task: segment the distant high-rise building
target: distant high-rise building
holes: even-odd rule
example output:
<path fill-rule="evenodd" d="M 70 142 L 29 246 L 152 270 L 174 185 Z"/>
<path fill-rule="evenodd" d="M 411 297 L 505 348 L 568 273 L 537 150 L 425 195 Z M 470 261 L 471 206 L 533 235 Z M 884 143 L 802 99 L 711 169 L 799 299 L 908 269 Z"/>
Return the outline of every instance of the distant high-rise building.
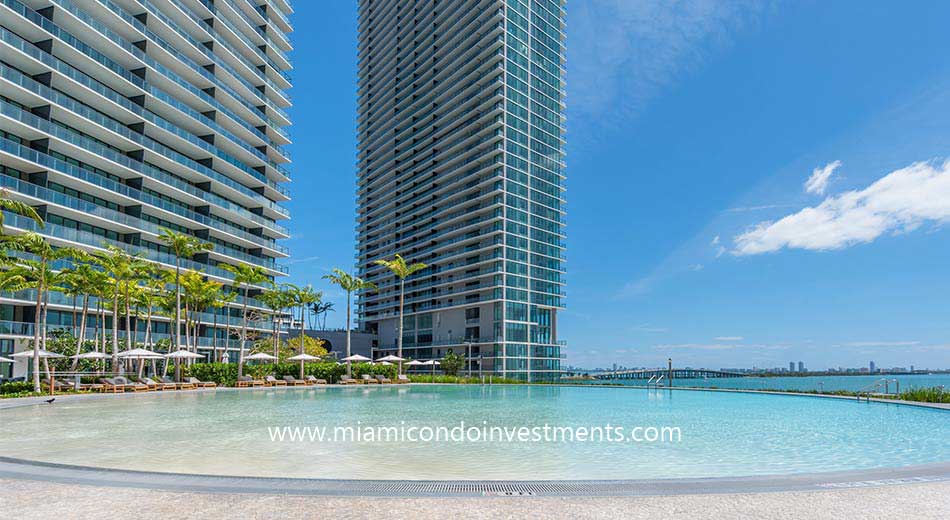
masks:
<path fill-rule="evenodd" d="M 792 362 L 789 362 L 789 372 L 795 372 L 795 364 L 792 360 Z"/>
<path fill-rule="evenodd" d="M 401 337 L 405 356 L 420 359 L 440 358 L 449 352 L 468 353 L 480 360 L 482 371 L 527 380 L 552 380 L 560 377 L 561 344 L 557 337 L 557 314 L 564 306 L 564 114 L 565 12 L 562 0 L 448 0 L 437 2 L 411 2 L 404 0 L 358 0 L 358 176 L 358 275 L 378 284 L 378 290 L 358 295 L 359 327 L 379 334 L 378 354 L 395 354 Z M 405 320 L 398 324 L 401 282 L 375 261 L 398 255 L 429 266 L 405 280 Z"/>
<path fill-rule="evenodd" d="M 802 373 L 805 372 L 805 367 L 803 362 L 799 360 L 798 365 L 798 372 Z"/>
<path fill-rule="evenodd" d="M 869 373 L 873 373 L 872 374 L 876 372 L 876 365 L 874 361 L 873 360 L 869 362 Z"/>

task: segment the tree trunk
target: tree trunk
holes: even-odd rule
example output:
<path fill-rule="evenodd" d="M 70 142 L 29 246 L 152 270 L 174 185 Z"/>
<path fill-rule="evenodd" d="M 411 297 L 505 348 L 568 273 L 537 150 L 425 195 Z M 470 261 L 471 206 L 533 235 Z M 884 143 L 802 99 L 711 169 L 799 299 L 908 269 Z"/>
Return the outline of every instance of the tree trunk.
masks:
<path fill-rule="evenodd" d="M 400 293 L 399 314 L 397 346 L 398 344 L 397 352 L 397 356 L 401 358 L 403 349 L 404 305 L 404 278 L 400 278 Z M 397 374 L 401 374 L 402 362 L 398 361 Z"/>
<path fill-rule="evenodd" d="M 306 305 L 301 305 L 301 313 L 300 336 L 300 345 L 299 354 L 303 354 L 305 345 L 305 325 L 304 321 L 306 310 Z"/>
<path fill-rule="evenodd" d="M 244 356 L 247 334 L 247 317 L 248 319 L 247 310 L 248 302 L 249 284 L 245 284 L 242 321 L 241 343 L 239 357 L 238 376 L 239 378 L 243 376 L 243 370 Z"/>
<path fill-rule="evenodd" d="M 351 306 L 351 291 L 347 291 L 346 325 L 346 357 L 349 357 L 351 354 L 351 338 L 350 334 Z M 351 364 L 349 361 L 347 364 L 347 375 L 352 377 L 351 370 Z"/>
<path fill-rule="evenodd" d="M 40 279 L 37 285 L 36 309 L 34 323 L 34 333 L 33 346 L 34 353 L 32 361 L 33 373 L 34 392 L 41 392 L 39 374 L 40 368 L 39 359 L 40 341 L 41 337 L 40 333 L 43 287 L 45 284 L 45 270 L 40 273 Z"/>
<path fill-rule="evenodd" d="M 125 287 L 125 300 L 124 304 L 126 329 L 126 346 L 127 350 L 131 350 L 133 347 L 133 341 L 132 337 L 133 331 L 131 327 L 131 311 L 129 295 L 130 289 L 130 281 L 127 281 Z"/>
<path fill-rule="evenodd" d="M 88 308 L 89 294 L 85 293 L 83 297 L 83 304 L 81 314 L 81 321 L 79 327 L 79 334 L 77 339 L 76 354 L 77 355 L 81 354 L 84 342 L 84 338 L 86 331 L 86 322 L 88 314 Z M 71 371 L 75 371 L 77 370 L 79 359 L 74 357 L 71 367 Z"/>
<path fill-rule="evenodd" d="M 213 310 L 212 345 L 212 358 L 211 362 L 213 363 L 217 361 L 217 347 L 218 343 L 217 322 L 217 310 Z"/>
<path fill-rule="evenodd" d="M 176 350 L 180 349 L 180 336 L 181 318 L 180 314 L 181 306 L 180 275 L 180 256 L 176 253 L 176 270 L 175 274 L 176 296 L 175 321 L 174 338 L 174 348 L 171 350 Z M 176 362 L 176 373 L 178 364 Z"/>
<path fill-rule="evenodd" d="M 119 290 L 116 286 L 113 296 L 113 304 L 112 315 L 113 319 L 112 330 L 112 372 L 123 373 L 122 366 L 119 364 L 117 355 L 119 346 L 118 342 Z"/>

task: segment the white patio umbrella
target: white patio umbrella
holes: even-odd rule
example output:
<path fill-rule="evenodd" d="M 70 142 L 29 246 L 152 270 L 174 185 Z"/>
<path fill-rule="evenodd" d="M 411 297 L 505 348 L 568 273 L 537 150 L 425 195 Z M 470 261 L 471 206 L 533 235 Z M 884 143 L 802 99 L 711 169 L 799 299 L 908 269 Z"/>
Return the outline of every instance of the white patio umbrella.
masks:
<path fill-rule="evenodd" d="M 287 358 L 288 361 L 300 361 L 300 379 L 304 379 L 304 363 L 307 361 L 318 361 L 321 359 L 319 357 L 311 355 L 304 353 Z"/>
<path fill-rule="evenodd" d="M 16 360 L 0 356 L 0 362 L 5 362 L 12 363 L 16 361 Z"/>
<path fill-rule="evenodd" d="M 436 360 L 432 359 L 425 362 L 423 364 L 428 366 L 432 366 L 432 376 L 434 379 L 434 374 L 435 366 L 440 365 L 440 362 Z"/>
<path fill-rule="evenodd" d="M 162 354 L 149 350 L 141 348 L 137 348 L 128 350 L 118 353 L 117 357 L 124 360 L 129 359 L 138 360 L 138 368 L 137 372 L 138 378 L 142 376 L 144 369 L 144 364 L 145 360 L 150 359 L 154 360 L 163 358 Z"/>
<path fill-rule="evenodd" d="M 355 354 L 350 356 L 342 358 L 342 361 L 345 361 L 347 364 L 347 374 L 349 375 L 351 372 L 351 362 L 355 361 L 358 362 L 362 362 L 371 361 L 371 359 L 364 356 L 357 354 Z"/>
<path fill-rule="evenodd" d="M 408 366 L 420 366 L 425 365 L 425 363 L 421 361 L 413 359 L 405 364 Z"/>
<path fill-rule="evenodd" d="M 106 359 L 112 357 L 107 354 L 100 352 L 91 351 L 86 353 L 70 356 L 71 359 Z M 161 357 L 161 355 L 156 353 L 157 357 Z"/>
<path fill-rule="evenodd" d="M 378 359 L 375 361 L 391 362 L 395 362 L 404 361 L 404 358 L 394 355 L 388 355 L 386 356 Z"/>
<path fill-rule="evenodd" d="M 195 359 L 202 358 L 205 356 L 181 349 L 176 351 L 170 352 L 163 356 L 166 360 L 165 370 L 167 373 L 167 360 L 175 360 L 175 377 L 176 381 L 180 382 L 180 360 L 185 359 Z"/>
<path fill-rule="evenodd" d="M 38 353 L 38 357 L 43 358 L 53 358 L 53 359 L 66 357 L 64 355 L 42 349 L 39 349 Z M 11 357 L 16 358 L 30 358 L 34 356 L 34 350 L 28 350 L 13 354 Z"/>
<path fill-rule="evenodd" d="M 277 360 L 277 357 L 263 352 L 259 352 L 245 357 L 245 361 L 252 360 L 269 361 L 273 361 Z"/>

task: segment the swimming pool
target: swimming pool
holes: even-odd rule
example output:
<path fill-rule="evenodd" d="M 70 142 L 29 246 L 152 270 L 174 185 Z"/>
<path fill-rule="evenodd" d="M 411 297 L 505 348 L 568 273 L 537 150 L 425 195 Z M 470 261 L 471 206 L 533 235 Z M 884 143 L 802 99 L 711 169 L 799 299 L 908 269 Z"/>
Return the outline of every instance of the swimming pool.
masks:
<path fill-rule="evenodd" d="M 950 461 L 950 412 L 906 406 L 798 396 L 562 386 L 413 385 L 398 387 L 346 387 L 162 393 L 98 398 L 0 410 L 0 455 L 29 460 L 109 468 L 195 474 L 342 479 L 496 479 L 519 480 L 578 479 L 647 479 L 781 475 L 897 467 Z M 466 426 L 509 428 L 567 427 L 576 430 L 606 426 L 680 428 L 680 442 L 597 441 L 551 442 L 425 441 L 355 442 L 351 439 L 274 442 L 269 428 L 293 427 L 410 428 L 454 428 L 463 420 Z"/>

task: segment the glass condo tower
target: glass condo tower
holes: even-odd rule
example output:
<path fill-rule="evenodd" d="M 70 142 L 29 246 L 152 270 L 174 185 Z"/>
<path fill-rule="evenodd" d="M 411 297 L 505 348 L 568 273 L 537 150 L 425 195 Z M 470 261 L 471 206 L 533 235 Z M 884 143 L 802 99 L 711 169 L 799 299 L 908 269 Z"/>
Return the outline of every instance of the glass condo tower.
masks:
<path fill-rule="evenodd" d="M 399 281 L 374 261 L 400 254 L 407 260 L 429 265 L 406 280 L 402 356 L 420 360 L 439 358 L 452 351 L 469 356 L 465 370 L 540 382 L 559 378 L 562 343 L 557 337 L 557 312 L 564 307 L 564 14 L 563 0 L 359 0 L 357 273 L 378 285 L 378 291 L 361 293 L 357 304 L 361 328 L 378 334 L 377 355 L 396 353 L 398 332 Z"/>
<path fill-rule="evenodd" d="M 289 236 L 281 221 L 290 217 L 280 202 L 288 200 L 287 151 L 289 68 L 290 7 L 286 0 L 0 0 L 0 181 L 8 196 L 34 206 L 48 223 L 42 230 L 26 218 L 5 213 L 6 232 L 37 231 L 56 245 L 102 250 L 107 243 L 173 269 L 175 259 L 157 237 L 163 227 L 196 236 L 214 245 L 214 250 L 184 261 L 182 266 L 200 271 L 234 291 L 232 275 L 219 264 L 251 264 L 263 267 L 271 278 L 285 275 L 286 269 L 275 261 L 288 255 L 278 241 Z M 31 291 L 0 292 L 0 355 L 24 348 L 33 333 L 34 300 Z M 238 341 L 224 336 L 227 328 L 241 324 L 241 296 L 226 307 L 200 314 L 199 352 L 209 353 L 212 346 L 237 348 Z M 52 327 L 73 328 L 73 298 L 56 292 L 50 295 L 49 322 Z M 153 330 L 156 339 L 169 337 L 169 319 L 158 318 Z M 248 303 L 251 309 L 263 308 L 253 290 Z M 132 325 L 138 340 L 143 335 L 143 319 Z M 270 322 L 255 321 L 252 327 L 269 332 Z"/>

